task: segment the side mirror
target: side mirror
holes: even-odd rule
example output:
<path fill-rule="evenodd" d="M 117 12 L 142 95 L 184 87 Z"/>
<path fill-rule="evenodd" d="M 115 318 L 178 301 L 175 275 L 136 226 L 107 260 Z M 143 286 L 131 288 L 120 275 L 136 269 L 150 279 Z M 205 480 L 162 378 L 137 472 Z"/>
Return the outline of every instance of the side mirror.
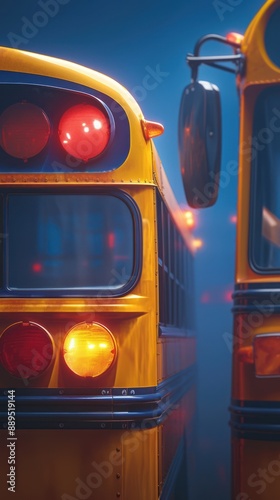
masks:
<path fill-rule="evenodd" d="M 189 205 L 194 208 L 204 208 L 212 206 L 216 202 L 218 195 L 221 153 L 221 111 L 219 90 L 216 86 L 207 82 L 197 81 L 187 86 L 183 93 L 180 106 L 179 119 L 179 148 L 181 173 L 186 196 Z"/>

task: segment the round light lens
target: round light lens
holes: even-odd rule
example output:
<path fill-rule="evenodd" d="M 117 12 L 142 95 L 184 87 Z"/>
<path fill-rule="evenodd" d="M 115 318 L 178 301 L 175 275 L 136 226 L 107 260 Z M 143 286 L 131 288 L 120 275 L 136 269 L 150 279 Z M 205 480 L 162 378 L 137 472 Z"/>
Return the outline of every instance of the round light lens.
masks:
<path fill-rule="evenodd" d="M 106 372 L 112 365 L 116 356 L 116 346 L 115 341 L 110 331 L 104 326 L 97 323 L 84 323 L 76 324 L 68 333 L 64 342 L 64 358 L 67 365 L 73 373 L 82 377 L 96 377 Z"/>
<path fill-rule="evenodd" d="M 76 158 L 85 161 L 94 158 L 104 151 L 109 142 L 111 133 L 110 128 L 110 121 L 107 114 L 95 106 L 86 104 L 76 105 L 67 110 L 62 116 L 59 125 L 58 131 L 61 144 L 67 153 Z"/>
<path fill-rule="evenodd" d="M 0 117 L 0 144 L 4 151 L 13 157 L 25 160 L 35 156 L 41 152 L 48 142 L 50 134 L 50 124 L 47 116 L 41 108 L 30 103 L 22 102 L 10 106 L 4 110 Z"/>
<path fill-rule="evenodd" d="M 46 370 L 49 366 L 53 358 L 54 350 L 52 339 L 49 333 L 41 326 L 37 324 L 20 322 L 9 326 L 2 334 L 0 338 L 0 361 L 3 367 L 13 376 L 23 379 L 35 378 Z"/>

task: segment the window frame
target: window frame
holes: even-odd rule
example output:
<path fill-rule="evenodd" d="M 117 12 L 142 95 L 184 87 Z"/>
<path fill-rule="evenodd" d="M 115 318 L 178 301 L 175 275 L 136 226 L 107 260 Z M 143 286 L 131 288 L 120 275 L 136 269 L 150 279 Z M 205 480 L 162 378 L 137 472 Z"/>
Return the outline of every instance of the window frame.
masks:
<path fill-rule="evenodd" d="M 258 174 L 258 163 L 260 160 L 260 154 L 264 151 L 255 149 L 255 155 L 251 158 L 250 173 L 250 185 L 249 194 L 250 198 L 249 203 L 249 220 L 248 243 L 248 261 L 251 268 L 254 272 L 260 275 L 271 275 L 280 274 L 280 266 L 272 268 L 263 267 L 258 264 L 254 250 L 255 246 L 260 240 L 258 236 L 259 228 L 259 224 L 262 224 L 262 217 L 261 213 L 263 205 L 260 201 L 260 196 L 258 196 Z M 255 102 L 252 124 L 252 137 L 256 137 L 256 126 L 257 120 L 256 116 L 259 109 L 257 109 L 260 97 L 264 98 L 263 94 L 271 93 L 272 90 L 278 91 L 280 98 L 280 90 L 278 85 L 272 85 L 271 86 L 263 88 L 258 95 Z M 269 145 L 265 144 L 265 149 Z"/>
<path fill-rule="evenodd" d="M 45 289 L 41 288 L 9 289 L 7 280 L 8 270 L 8 252 L 4 237 L 4 246 L 2 254 L 2 286 L 0 289 L 0 297 L 39 297 L 54 297 L 58 298 L 67 297 L 85 297 L 100 298 L 119 297 L 128 294 L 136 285 L 140 278 L 142 267 L 143 250 L 142 233 L 142 221 L 140 211 L 136 203 L 130 195 L 122 190 L 106 188 L 90 187 L 63 189 L 63 185 L 55 189 L 44 187 L 35 189 L 30 186 L 30 189 L 13 186 L 8 188 L 1 188 L 0 195 L 3 201 L 2 207 L 3 235 L 8 234 L 9 230 L 7 216 L 7 203 L 9 195 L 22 193 L 27 196 L 30 194 L 55 195 L 73 195 L 112 196 L 117 198 L 125 204 L 131 214 L 133 229 L 133 263 L 131 276 L 125 284 L 117 289 L 112 288 L 104 289 L 104 287 L 93 287 L 61 288 Z"/>
<path fill-rule="evenodd" d="M 193 335 L 193 316 L 194 300 L 191 300 L 194 294 L 193 283 L 193 264 L 191 252 L 184 241 L 182 236 L 169 211 L 158 189 L 156 195 L 157 217 L 157 236 L 158 256 L 162 255 L 162 258 L 158 257 L 158 268 L 159 284 L 158 288 L 159 320 L 159 336 L 188 336 Z"/>

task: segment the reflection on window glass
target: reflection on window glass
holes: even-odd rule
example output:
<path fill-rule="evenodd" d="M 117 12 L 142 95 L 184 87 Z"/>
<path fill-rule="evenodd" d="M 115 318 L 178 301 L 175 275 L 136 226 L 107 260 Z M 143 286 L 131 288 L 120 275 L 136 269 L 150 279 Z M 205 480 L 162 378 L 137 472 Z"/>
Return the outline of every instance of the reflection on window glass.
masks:
<path fill-rule="evenodd" d="M 8 196 L 8 225 L 9 229 L 8 256 L 8 288 L 13 289 L 115 289 L 123 287 L 131 277 L 133 269 L 133 222 L 131 212 L 125 203 L 117 197 L 106 195 L 91 195 L 13 194 Z"/>
<path fill-rule="evenodd" d="M 253 238 L 251 242 L 251 255 L 255 266 L 261 270 L 271 270 L 276 268 L 280 268 L 280 90 L 275 87 L 272 87 L 262 92 L 257 102 L 255 111 L 252 144 L 252 177 L 254 193 L 252 209 L 253 233 Z"/>

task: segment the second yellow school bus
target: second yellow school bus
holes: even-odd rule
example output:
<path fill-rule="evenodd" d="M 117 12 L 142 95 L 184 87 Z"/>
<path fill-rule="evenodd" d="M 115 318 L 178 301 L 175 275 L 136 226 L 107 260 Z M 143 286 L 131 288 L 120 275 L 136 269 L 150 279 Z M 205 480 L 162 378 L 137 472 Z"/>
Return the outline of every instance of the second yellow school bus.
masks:
<path fill-rule="evenodd" d="M 230 423 L 232 431 L 232 500 L 277 500 L 279 496 L 280 454 L 280 381 L 280 220 L 280 63 L 279 49 L 280 35 L 280 0 L 267 0 L 254 18 L 243 36 L 232 32 L 225 37 L 214 35 L 205 36 L 197 43 L 193 55 L 188 57 L 192 70 L 192 82 L 185 91 L 182 102 L 181 115 L 182 173 L 189 202 L 194 206 L 210 206 L 217 200 L 219 182 L 220 136 L 220 108 L 217 87 L 197 80 L 198 64 L 203 63 L 218 66 L 231 62 L 235 65 L 225 67 L 236 74 L 240 105 L 239 172 L 235 286 L 233 311 L 234 315 L 233 336 L 225 336 L 226 342 L 233 351 L 232 395 L 230 409 Z M 232 47 L 235 54 L 228 56 L 200 56 L 200 47 L 209 40 L 219 41 Z"/>
<path fill-rule="evenodd" d="M 183 214 L 173 195 L 152 140 L 164 130 L 161 125 L 145 120 L 137 103 L 123 87 L 111 79 L 94 71 L 66 61 L 7 48 L 0 48 L 0 213 L 1 236 L 0 307 L 0 375 L 1 409 L 0 490 L 2 499 L 35 500 L 121 499 L 126 500 L 187 499 L 192 472 L 191 456 L 195 405 L 195 345 L 193 311 L 193 262 L 192 239 Z"/>

